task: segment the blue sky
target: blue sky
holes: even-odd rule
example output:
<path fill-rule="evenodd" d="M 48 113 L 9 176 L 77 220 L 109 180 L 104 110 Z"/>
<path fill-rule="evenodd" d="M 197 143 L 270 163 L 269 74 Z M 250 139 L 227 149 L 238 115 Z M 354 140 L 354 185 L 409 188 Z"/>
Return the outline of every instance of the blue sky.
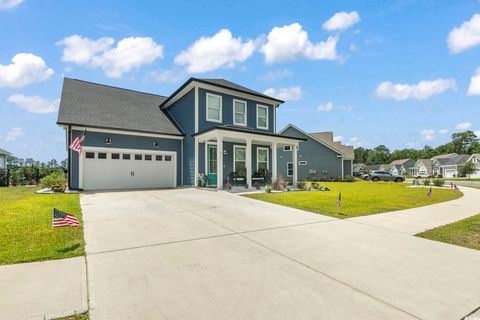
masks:
<path fill-rule="evenodd" d="M 331 131 L 345 143 L 357 146 L 373 147 L 383 143 L 392 149 L 410 147 L 436 146 L 449 140 L 451 133 L 466 130 L 480 131 L 480 1 L 276 1 L 241 1 L 234 3 L 223 1 L 168 1 L 72 1 L 0 0 L 0 147 L 20 157 L 33 157 L 40 160 L 65 159 L 64 131 L 56 126 L 56 111 L 64 76 L 165 95 L 169 95 L 190 76 L 211 78 L 222 77 L 262 92 L 267 92 L 288 101 L 278 109 L 277 129 L 292 123 L 308 131 Z"/>

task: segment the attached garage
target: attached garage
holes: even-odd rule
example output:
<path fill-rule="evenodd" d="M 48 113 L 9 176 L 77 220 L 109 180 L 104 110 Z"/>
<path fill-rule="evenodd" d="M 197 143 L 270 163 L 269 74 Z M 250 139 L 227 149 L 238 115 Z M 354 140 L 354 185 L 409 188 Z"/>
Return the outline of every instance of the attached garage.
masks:
<path fill-rule="evenodd" d="M 152 188 L 163 188 L 176 187 L 176 152 L 141 150 L 85 147 L 79 162 L 80 187 L 86 190 L 115 189 Z"/>
<path fill-rule="evenodd" d="M 447 178 L 454 178 L 456 175 L 457 174 L 457 170 L 453 168 L 445 168 L 444 171 L 444 177 Z"/>

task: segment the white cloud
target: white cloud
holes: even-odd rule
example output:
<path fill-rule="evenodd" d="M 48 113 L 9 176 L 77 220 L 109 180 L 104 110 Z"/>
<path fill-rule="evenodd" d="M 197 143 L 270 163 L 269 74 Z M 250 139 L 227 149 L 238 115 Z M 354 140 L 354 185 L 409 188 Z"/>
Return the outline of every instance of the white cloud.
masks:
<path fill-rule="evenodd" d="M 333 136 L 333 140 L 337 142 L 341 142 L 344 138 L 343 136 L 339 135 L 334 137 Z"/>
<path fill-rule="evenodd" d="M 84 38 L 78 35 L 72 35 L 61 40 L 57 42 L 57 45 L 64 45 L 63 55 L 62 60 L 66 62 L 72 62 L 79 65 L 87 65 L 92 64 L 92 61 L 95 55 L 111 48 L 114 43 L 114 39 L 109 37 L 103 37 L 96 40 L 92 40 L 88 38 Z"/>
<path fill-rule="evenodd" d="M 347 142 L 344 144 L 349 145 L 354 147 L 356 148 L 365 145 L 364 141 L 362 141 L 359 137 L 353 136 L 355 137 L 349 137 Z"/>
<path fill-rule="evenodd" d="M 332 102 L 329 102 L 324 104 L 320 104 L 317 106 L 317 110 L 321 112 L 329 112 L 333 110 L 333 106 L 334 107 Z"/>
<path fill-rule="evenodd" d="M 441 129 L 437 131 L 441 134 L 447 134 L 449 132 L 448 129 L 444 128 L 446 129 Z"/>
<path fill-rule="evenodd" d="M 337 58 L 336 45 L 339 37 L 330 37 L 324 42 L 313 43 L 308 39 L 308 35 L 299 23 L 293 23 L 293 24 L 280 27 L 274 27 L 267 36 L 267 42 L 261 47 L 260 51 L 264 54 L 265 60 L 268 63 L 291 61 L 300 56 L 314 60 L 333 60 Z"/>
<path fill-rule="evenodd" d="M 476 95 L 480 95 L 480 68 L 478 68 L 475 75 L 471 77 L 471 79 L 467 95 L 472 96 Z"/>
<path fill-rule="evenodd" d="M 0 0 L 0 10 L 8 10 L 16 7 L 22 3 L 24 1 L 22 0 Z"/>
<path fill-rule="evenodd" d="M 150 64 L 159 58 L 163 58 L 163 46 L 158 44 L 150 37 L 131 37 L 120 40 L 114 48 L 114 38 L 103 37 L 97 40 L 93 40 L 76 35 L 74 35 L 57 42 L 57 44 L 65 46 L 63 53 L 63 61 L 70 62 L 84 66 L 101 68 L 105 72 L 106 76 L 114 78 L 121 78 L 123 74 L 129 72 L 133 69 L 137 69 L 146 64 Z"/>
<path fill-rule="evenodd" d="M 47 99 L 43 98 L 39 96 L 27 96 L 20 94 L 14 94 L 16 95 L 8 96 L 7 101 L 15 104 L 19 107 L 28 111 L 32 113 L 49 113 L 58 111 L 59 105 L 60 100 L 58 99 L 51 101 Z"/>
<path fill-rule="evenodd" d="M 183 70 L 167 70 L 163 71 L 153 71 L 149 73 L 149 77 L 154 79 L 157 81 L 162 82 L 175 83 L 185 79 L 187 77 L 187 73 Z"/>
<path fill-rule="evenodd" d="M 294 87 L 276 89 L 274 88 L 270 88 L 264 91 L 264 94 L 274 97 L 281 100 L 288 101 L 295 101 L 300 100 L 303 96 L 303 92 L 300 86 L 292 86 Z"/>
<path fill-rule="evenodd" d="M 31 83 L 42 81 L 47 79 L 55 72 L 50 68 L 48 67 L 43 59 L 30 53 L 18 53 L 11 59 L 11 64 L 5 65 L 0 65 L 0 87 L 16 87 L 14 88 L 22 87 Z"/>
<path fill-rule="evenodd" d="M 265 74 L 259 77 L 260 80 L 267 81 L 274 81 L 283 79 L 289 77 L 291 77 L 293 74 L 290 70 L 286 69 L 282 69 L 284 70 L 280 70 L 268 72 Z"/>
<path fill-rule="evenodd" d="M 424 140 L 425 140 L 429 141 L 434 139 L 435 130 L 429 129 L 425 129 L 421 131 L 420 134 Z"/>
<path fill-rule="evenodd" d="M 16 139 L 24 134 L 24 130 L 22 128 L 18 127 L 13 127 L 13 128 L 9 130 L 3 139 L 6 142 L 12 142 L 16 140 Z"/>
<path fill-rule="evenodd" d="M 255 49 L 255 44 L 253 40 L 242 42 L 241 37 L 233 38 L 231 32 L 227 29 L 223 29 L 211 37 L 202 37 L 196 41 L 186 50 L 175 57 L 175 63 L 179 65 L 186 65 L 187 72 L 194 73 L 200 73 L 215 70 L 221 67 L 233 67 L 238 62 L 243 62 L 252 55 Z"/>
<path fill-rule="evenodd" d="M 455 54 L 475 46 L 480 45 L 480 14 L 476 14 L 468 21 L 463 22 L 461 26 L 453 29 L 449 34 L 447 41 L 450 52 Z"/>
<path fill-rule="evenodd" d="M 458 123 L 455 127 L 456 129 L 461 130 L 465 130 L 471 128 L 472 124 L 469 122 L 464 122 L 462 123 Z"/>
<path fill-rule="evenodd" d="M 353 11 L 349 13 L 347 12 L 339 12 L 334 15 L 326 21 L 323 25 L 323 29 L 330 31 L 339 30 L 344 30 L 349 28 L 360 21 L 361 19 L 357 11 Z"/>
<path fill-rule="evenodd" d="M 417 84 L 394 84 L 390 81 L 382 82 L 376 89 L 375 93 L 378 97 L 387 99 L 404 100 L 411 98 L 415 99 L 422 100 L 441 93 L 447 90 L 456 90 L 456 82 L 452 79 L 437 79 L 430 81 L 421 81 Z"/>

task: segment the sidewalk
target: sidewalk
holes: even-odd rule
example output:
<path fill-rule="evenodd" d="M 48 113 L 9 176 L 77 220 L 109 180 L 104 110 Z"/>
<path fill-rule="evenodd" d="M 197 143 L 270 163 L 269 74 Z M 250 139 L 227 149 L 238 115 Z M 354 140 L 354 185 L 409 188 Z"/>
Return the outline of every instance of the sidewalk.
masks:
<path fill-rule="evenodd" d="M 38 320 L 57 318 L 71 315 L 75 312 L 80 313 L 88 311 L 85 257 L 77 257 L 68 259 L 0 266 L 0 318 L 9 320 L 24 319 Z"/>

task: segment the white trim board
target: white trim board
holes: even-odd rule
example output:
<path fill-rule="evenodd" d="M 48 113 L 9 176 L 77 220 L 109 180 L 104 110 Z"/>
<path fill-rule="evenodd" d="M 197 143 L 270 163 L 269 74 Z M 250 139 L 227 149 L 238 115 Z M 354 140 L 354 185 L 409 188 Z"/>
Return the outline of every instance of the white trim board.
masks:
<path fill-rule="evenodd" d="M 258 166 L 259 162 L 258 160 L 259 158 L 258 154 L 259 150 L 266 150 L 267 152 L 267 162 L 266 160 L 267 166 L 267 170 L 270 170 L 270 164 L 269 166 L 270 157 L 269 152 L 270 148 L 266 147 L 257 147 L 256 150 L 256 169 L 258 172 L 259 168 Z"/>
<path fill-rule="evenodd" d="M 136 136 L 153 137 L 160 138 L 173 139 L 182 140 L 185 138 L 182 136 L 176 136 L 161 134 L 146 133 L 134 131 L 126 131 L 109 129 L 95 128 L 90 127 L 86 126 L 73 126 L 72 125 L 71 130 L 76 130 L 81 131 L 86 130 L 88 135 L 88 131 L 93 132 L 107 133 L 125 135 Z"/>

